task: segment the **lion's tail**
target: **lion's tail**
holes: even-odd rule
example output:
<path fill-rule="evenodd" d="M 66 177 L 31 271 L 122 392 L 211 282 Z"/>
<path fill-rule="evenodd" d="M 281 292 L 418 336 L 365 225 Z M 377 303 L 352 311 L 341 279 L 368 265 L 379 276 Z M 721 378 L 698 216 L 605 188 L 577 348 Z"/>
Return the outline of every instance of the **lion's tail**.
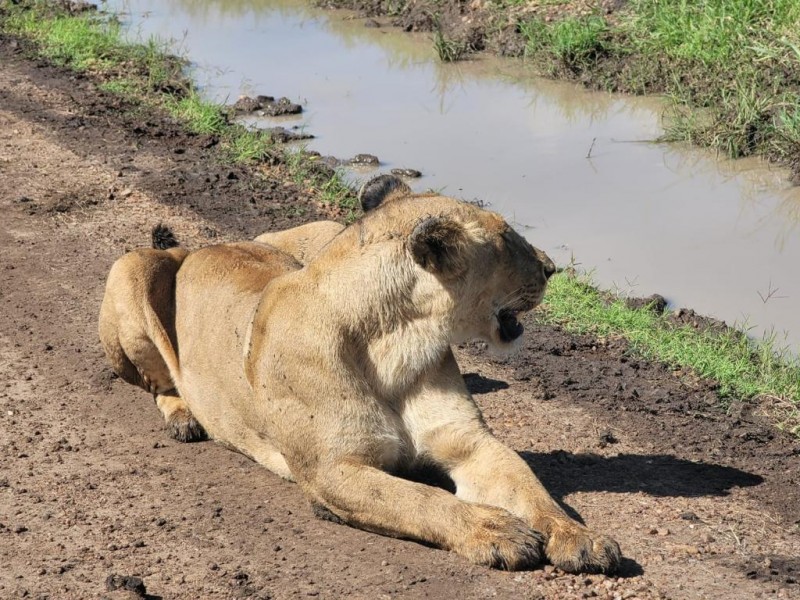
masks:
<path fill-rule="evenodd" d="M 151 234 L 152 246 L 155 249 L 165 250 L 179 246 L 180 244 L 171 229 L 167 226 L 161 223 L 152 228 Z"/>

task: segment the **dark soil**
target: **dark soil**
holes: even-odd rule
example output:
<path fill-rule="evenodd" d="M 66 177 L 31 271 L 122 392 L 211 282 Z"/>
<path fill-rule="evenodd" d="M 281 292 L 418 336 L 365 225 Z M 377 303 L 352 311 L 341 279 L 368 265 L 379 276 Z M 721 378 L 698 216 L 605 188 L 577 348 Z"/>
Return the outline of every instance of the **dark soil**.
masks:
<path fill-rule="evenodd" d="M 107 367 L 95 334 L 97 313 L 108 268 L 125 250 L 149 244 L 152 226 L 167 222 L 186 246 L 243 238 L 329 216 L 312 191 L 295 185 L 276 167 L 230 167 L 221 162 L 212 139 L 186 133 L 168 117 L 147 113 L 97 89 L 95 81 L 27 59 L 0 36 L 0 472 L 0 598 L 292 598 L 296 597 L 569 598 L 799 598 L 800 444 L 763 421 L 754 405 L 733 401 L 725 411 L 712 384 L 630 356 L 623 341 L 600 341 L 529 322 L 525 349 L 515 357 L 498 363 L 472 345 L 458 352 L 467 381 L 495 434 L 522 454 L 565 507 L 593 527 L 616 536 L 627 559 L 618 577 L 568 575 L 547 567 L 524 573 L 505 573 L 474 566 L 449 553 L 316 520 L 297 486 L 284 482 L 243 457 L 210 442 L 181 444 L 167 437 L 161 417 L 149 396 L 117 379 Z"/>

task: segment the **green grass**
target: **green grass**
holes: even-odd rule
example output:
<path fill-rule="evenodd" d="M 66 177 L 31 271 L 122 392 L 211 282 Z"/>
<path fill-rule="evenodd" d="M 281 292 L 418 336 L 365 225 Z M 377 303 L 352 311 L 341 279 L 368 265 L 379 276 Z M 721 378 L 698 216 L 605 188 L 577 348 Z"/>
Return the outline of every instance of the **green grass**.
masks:
<path fill-rule="evenodd" d="M 603 18 L 592 16 L 581 18 L 566 18 L 551 25 L 540 19 L 532 19 L 521 24 L 520 28 L 528 43 L 527 51 L 531 55 L 541 53 L 545 53 L 555 61 L 554 65 L 559 65 L 571 71 L 577 71 L 585 68 L 597 61 L 599 57 L 605 53 L 608 42 L 609 26 Z"/>
<path fill-rule="evenodd" d="M 77 70 L 107 69 L 125 59 L 125 53 L 119 43 L 120 35 L 120 24 L 113 20 L 106 20 L 98 27 L 99 21 L 91 16 L 74 17 L 66 15 L 53 15 L 47 19 L 48 27 L 42 27 L 42 17 L 45 9 L 43 6 L 40 10 L 20 11 L 11 11 L 5 20 L 4 28 L 30 37 L 40 43 L 43 56 L 60 65 L 67 65 Z"/>
<path fill-rule="evenodd" d="M 588 333 L 601 338 L 619 335 L 628 341 L 632 351 L 646 358 L 660 361 L 676 368 L 691 368 L 698 376 L 718 382 L 722 398 L 769 399 L 780 427 L 800 437 L 800 362 L 776 346 L 774 336 L 756 341 L 736 330 L 698 329 L 685 325 L 674 325 L 667 317 L 646 309 L 630 309 L 621 298 L 607 296 L 596 289 L 588 277 L 565 271 L 554 276 L 550 281 L 543 305 L 542 317 L 545 322 L 556 323 L 574 333 Z"/>
<path fill-rule="evenodd" d="M 199 93 L 193 90 L 183 97 L 167 95 L 164 100 L 164 106 L 173 116 L 183 121 L 192 132 L 200 134 L 220 135 L 226 132 L 228 125 L 228 115 L 224 107 L 202 99 Z"/>
<path fill-rule="evenodd" d="M 434 48 L 440 60 L 444 62 L 454 62 L 459 60 L 469 53 L 470 49 L 466 42 L 449 36 L 442 31 L 442 29 L 437 29 L 434 33 Z"/>

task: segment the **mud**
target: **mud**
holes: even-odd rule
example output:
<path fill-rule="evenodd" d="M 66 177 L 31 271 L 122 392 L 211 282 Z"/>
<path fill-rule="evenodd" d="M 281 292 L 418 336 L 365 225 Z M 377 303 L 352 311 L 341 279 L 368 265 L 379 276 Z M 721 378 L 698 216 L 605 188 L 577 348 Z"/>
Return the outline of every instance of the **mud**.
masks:
<path fill-rule="evenodd" d="M 255 170 L 222 165 L 210 140 L 183 132 L 168 118 L 143 113 L 97 90 L 94 81 L 24 59 L 0 36 L 0 424 L 0 598 L 294 598 L 298 597 L 619 598 L 797 598 L 800 443 L 771 428 L 751 405 L 736 402 L 723 411 L 712 384 L 630 357 L 622 341 L 600 342 L 529 322 L 525 348 L 514 358 L 497 362 L 472 345 L 458 352 L 469 385 L 495 433 L 522 454 L 565 507 L 593 527 L 615 535 L 627 559 L 618 577 L 566 575 L 548 566 L 529 572 L 504 573 L 470 565 L 449 553 L 348 528 L 316 518 L 297 487 L 276 478 L 243 457 L 209 442 L 182 445 L 170 439 L 150 397 L 116 379 L 106 366 L 96 338 L 97 312 L 108 267 L 123 251 L 149 244 L 150 230 L 158 222 L 168 223 L 187 246 L 242 238 L 328 216 L 311 191 L 295 186 L 276 166 Z"/>
<path fill-rule="evenodd" d="M 273 96 L 258 95 L 254 98 L 249 96 L 241 96 L 231 107 L 235 113 L 244 114 L 255 114 L 258 116 L 267 116 L 274 117 L 288 115 L 296 115 L 302 113 L 303 109 L 301 105 L 292 102 L 287 97 L 282 97 L 276 100 Z"/>

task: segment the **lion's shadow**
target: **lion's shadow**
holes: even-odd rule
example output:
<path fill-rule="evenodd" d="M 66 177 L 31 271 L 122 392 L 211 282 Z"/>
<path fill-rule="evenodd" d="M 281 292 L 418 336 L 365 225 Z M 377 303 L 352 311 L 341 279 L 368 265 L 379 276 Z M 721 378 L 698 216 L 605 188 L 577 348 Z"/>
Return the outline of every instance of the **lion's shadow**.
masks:
<path fill-rule="evenodd" d="M 670 455 L 624 454 L 609 457 L 592 454 L 574 454 L 558 450 L 547 453 L 519 452 L 522 457 L 554 497 L 561 498 L 575 492 L 595 492 L 634 493 L 641 492 L 655 496 L 692 497 L 729 495 L 731 488 L 756 486 L 764 482 L 762 477 L 731 467 L 682 459 Z"/>
<path fill-rule="evenodd" d="M 667 455 L 623 454 L 608 457 L 592 454 L 574 454 L 561 450 L 545 453 L 523 451 L 519 453 L 553 497 L 563 503 L 563 498 L 575 492 L 643 493 L 655 496 L 680 497 L 725 496 L 734 488 L 755 486 L 763 482 L 763 477 L 731 467 L 702 462 L 695 462 Z M 436 486 L 455 493 L 455 484 L 446 474 L 427 464 L 422 469 L 404 475 L 413 480 Z"/>

